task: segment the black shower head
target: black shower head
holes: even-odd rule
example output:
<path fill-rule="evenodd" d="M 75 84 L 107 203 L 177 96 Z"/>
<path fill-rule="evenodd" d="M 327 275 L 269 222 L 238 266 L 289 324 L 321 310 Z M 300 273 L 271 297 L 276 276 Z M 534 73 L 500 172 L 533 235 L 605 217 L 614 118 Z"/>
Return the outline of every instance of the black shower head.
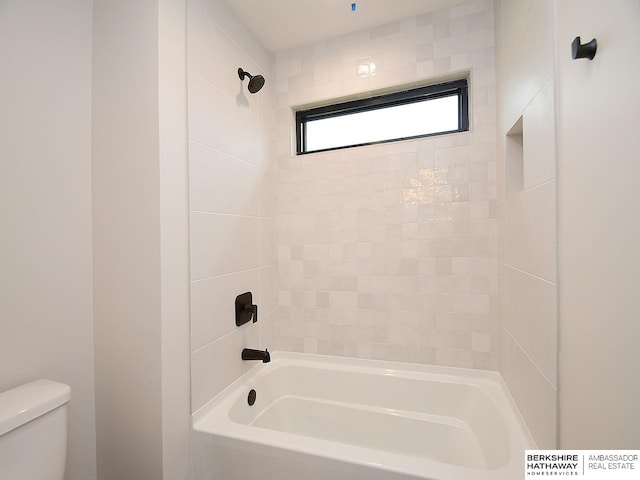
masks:
<path fill-rule="evenodd" d="M 238 70 L 238 75 L 241 80 L 244 80 L 245 76 L 250 78 L 249 82 L 248 87 L 249 92 L 253 94 L 257 93 L 264 85 L 265 81 L 264 77 L 261 75 L 256 75 L 254 76 L 240 68 Z"/>

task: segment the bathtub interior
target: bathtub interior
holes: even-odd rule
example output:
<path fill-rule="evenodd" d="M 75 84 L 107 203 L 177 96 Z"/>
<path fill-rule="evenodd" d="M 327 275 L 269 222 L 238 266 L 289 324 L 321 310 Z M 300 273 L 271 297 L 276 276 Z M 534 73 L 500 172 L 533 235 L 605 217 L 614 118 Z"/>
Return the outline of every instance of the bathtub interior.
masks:
<path fill-rule="evenodd" d="M 229 419 L 236 424 L 393 453 L 476 469 L 496 469 L 508 464 L 511 454 L 508 430 L 500 406 L 500 399 L 491 380 L 471 381 L 451 375 L 373 368 L 346 369 L 342 366 L 318 365 L 313 362 L 291 363 L 281 360 L 261 370 L 238 388 L 229 413 Z M 247 395 L 252 388 L 256 391 L 256 401 L 251 407 L 247 401 Z"/>

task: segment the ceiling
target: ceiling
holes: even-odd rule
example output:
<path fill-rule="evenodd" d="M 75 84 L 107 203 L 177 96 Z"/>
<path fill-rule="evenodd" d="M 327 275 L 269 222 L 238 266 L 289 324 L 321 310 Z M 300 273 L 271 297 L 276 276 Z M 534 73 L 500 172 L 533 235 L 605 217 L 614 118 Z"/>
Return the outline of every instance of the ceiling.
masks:
<path fill-rule="evenodd" d="M 434 11 L 464 2 L 466 0 L 225 0 L 240 17 L 249 29 L 253 32 L 263 45 L 273 52 L 277 52 L 335 37 L 417 15 Z M 355 13 L 350 10 L 353 2 L 357 4 Z"/>

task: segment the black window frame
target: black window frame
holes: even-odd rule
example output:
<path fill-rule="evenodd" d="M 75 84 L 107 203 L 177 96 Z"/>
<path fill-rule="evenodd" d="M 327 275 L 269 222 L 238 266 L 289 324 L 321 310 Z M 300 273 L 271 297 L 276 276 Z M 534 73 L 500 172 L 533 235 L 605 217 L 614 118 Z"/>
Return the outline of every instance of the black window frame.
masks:
<path fill-rule="evenodd" d="M 377 96 L 334 104 L 303 110 L 296 111 L 296 155 L 301 155 L 398 141 L 469 131 L 468 78 L 458 80 L 425 86 Z M 458 128 L 454 130 L 397 138 L 310 151 L 306 150 L 306 124 L 310 121 L 387 108 L 451 96 L 458 95 Z"/>

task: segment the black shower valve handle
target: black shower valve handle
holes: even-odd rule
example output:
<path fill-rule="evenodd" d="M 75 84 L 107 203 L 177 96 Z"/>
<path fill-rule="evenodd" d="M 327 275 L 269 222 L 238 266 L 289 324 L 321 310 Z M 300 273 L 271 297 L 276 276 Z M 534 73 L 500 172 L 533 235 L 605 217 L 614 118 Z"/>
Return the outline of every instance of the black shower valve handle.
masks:
<path fill-rule="evenodd" d="M 236 326 L 241 326 L 250 321 L 257 322 L 258 318 L 258 306 L 253 303 L 253 297 L 251 292 L 245 292 L 245 293 L 238 295 L 235 300 L 235 322 Z"/>
<path fill-rule="evenodd" d="M 251 314 L 253 323 L 256 323 L 258 320 L 258 305 L 254 304 L 248 304 L 244 306 L 244 311 Z"/>
<path fill-rule="evenodd" d="M 572 58 L 574 59 L 587 58 L 592 61 L 595 56 L 597 49 L 597 41 L 595 38 L 589 42 L 584 44 L 581 43 L 581 39 L 579 36 L 573 40 L 572 45 Z"/>

